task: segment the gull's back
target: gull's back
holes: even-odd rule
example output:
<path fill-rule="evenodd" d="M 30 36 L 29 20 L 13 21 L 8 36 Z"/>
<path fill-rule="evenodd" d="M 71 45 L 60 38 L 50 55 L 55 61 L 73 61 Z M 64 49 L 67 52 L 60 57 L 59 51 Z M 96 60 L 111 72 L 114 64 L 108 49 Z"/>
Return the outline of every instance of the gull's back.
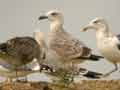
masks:
<path fill-rule="evenodd" d="M 17 66 L 25 64 L 31 61 L 35 58 L 39 58 L 40 56 L 40 48 L 37 42 L 31 37 L 16 37 L 14 38 L 13 38 L 9 40 L 4 44 L 7 46 L 4 46 L 5 53 L 7 54 L 8 58 L 6 59 L 8 63 L 12 64 Z"/>
<path fill-rule="evenodd" d="M 49 41 L 48 45 L 49 43 L 49 48 L 56 52 L 57 54 L 63 58 L 71 59 L 75 59 L 77 57 L 83 56 L 89 54 L 89 52 L 87 53 L 88 52 L 83 52 L 83 49 L 86 49 L 82 47 L 85 47 L 89 50 L 89 48 L 87 48 L 82 42 L 75 38 L 70 35 L 70 34 L 66 32 L 62 29 L 63 30 L 58 30 L 55 32 L 50 32 Z"/>

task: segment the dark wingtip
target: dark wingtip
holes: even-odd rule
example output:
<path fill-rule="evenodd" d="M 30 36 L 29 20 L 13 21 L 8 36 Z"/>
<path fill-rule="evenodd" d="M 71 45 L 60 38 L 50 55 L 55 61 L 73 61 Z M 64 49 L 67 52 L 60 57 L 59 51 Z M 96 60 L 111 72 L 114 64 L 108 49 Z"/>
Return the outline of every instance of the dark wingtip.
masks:
<path fill-rule="evenodd" d="M 88 70 L 84 68 L 80 68 L 79 71 L 81 74 L 82 75 L 87 78 L 96 79 L 102 78 L 100 77 L 104 74 L 96 72 L 92 71 L 88 71 Z"/>
<path fill-rule="evenodd" d="M 104 74 L 95 72 L 89 71 L 87 73 L 82 76 L 84 76 L 88 78 L 97 79 L 102 78 L 100 77 Z"/>
<path fill-rule="evenodd" d="M 90 58 L 90 60 L 97 61 L 105 57 L 101 56 L 95 55 L 92 55 L 88 58 Z"/>

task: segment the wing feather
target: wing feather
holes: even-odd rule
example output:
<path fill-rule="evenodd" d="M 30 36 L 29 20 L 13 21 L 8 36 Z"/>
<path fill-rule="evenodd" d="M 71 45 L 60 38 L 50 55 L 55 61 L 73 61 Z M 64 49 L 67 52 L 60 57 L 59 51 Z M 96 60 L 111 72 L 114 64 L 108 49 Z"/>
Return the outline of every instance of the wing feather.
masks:
<path fill-rule="evenodd" d="M 60 33 L 55 33 L 55 35 L 51 37 L 53 38 L 51 39 L 49 44 L 49 48 L 53 50 L 58 54 L 63 57 L 71 59 L 80 57 L 89 56 L 89 55 L 91 51 L 91 49 L 85 46 L 82 42 L 75 38 L 74 38 L 69 34 L 65 32 L 64 33 L 58 32 Z"/>

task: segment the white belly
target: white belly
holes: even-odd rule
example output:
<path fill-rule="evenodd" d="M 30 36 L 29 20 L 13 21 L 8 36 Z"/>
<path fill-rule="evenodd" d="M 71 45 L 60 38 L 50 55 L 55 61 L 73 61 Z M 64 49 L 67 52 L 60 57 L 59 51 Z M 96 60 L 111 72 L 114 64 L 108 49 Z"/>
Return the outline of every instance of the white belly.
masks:
<path fill-rule="evenodd" d="M 108 60 L 112 62 L 118 62 L 116 63 L 120 62 L 120 51 L 117 47 L 114 42 L 110 41 L 112 42 L 102 42 L 98 43 L 98 46 L 99 50 L 104 57 Z"/>

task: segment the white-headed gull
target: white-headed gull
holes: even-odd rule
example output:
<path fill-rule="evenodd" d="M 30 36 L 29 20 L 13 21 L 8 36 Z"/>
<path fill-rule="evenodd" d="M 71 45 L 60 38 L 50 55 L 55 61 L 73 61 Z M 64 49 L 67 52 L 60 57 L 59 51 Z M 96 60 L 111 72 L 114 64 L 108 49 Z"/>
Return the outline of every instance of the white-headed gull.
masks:
<path fill-rule="evenodd" d="M 52 10 L 46 13 L 46 14 L 39 17 L 39 20 L 48 19 L 50 22 L 50 31 L 48 39 L 48 48 L 54 51 L 61 59 L 60 60 L 64 63 L 62 64 L 67 64 L 71 62 L 82 62 L 86 60 L 89 60 L 96 61 L 103 57 L 96 55 L 92 54 L 91 51 L 93 51 L 84 44 L 84 43 L 79 40 L 75 38 L 70 34 L 64 30 L 63 26 L 63 22 L 64 22 L 62 13 L 58 10 Z"/>
<path fill-rule="evenodd" d="M 87 60 L 96 61 L 97 61 L 101 58 L 104 58 L 101 56 L 95 55 L 90 52 L 93 51 L 89 48 L 82 42 L 75 38 L 70 34 L 64 30 L 63 25 L 64 22 L 62 13 L 58 10 L 52 10 L 50 11 L 45 14 L 40 16 L 39 19 L 39 20 L 48 19 L 48 20 L 50 23 L 50 30 L 48 38 L 48 49 L 55 53 L 56 55 L 59 59 L 58 63 L 59 61 L 62 67 L 63 65 L 63 68 L 69 71 L 70 71 L 70 73 L 74 74 L 74 73 L 78 71 L 76 71 L 76 67 L 77 65 L 75 64 L 81 63 Z M 73 76 L 74 78 L 74 75 Z"/>
<path fill-rule="evenodd" d="M 105 19 L 101 17 L 98 17 L 93 20 L 89 22 L 89 24 L 82 28 L 81 31 L 87 31 L 91 29 L 94 29 L 96 32 L 97 46 L 102 55 L 108 60 L 114 64 L 115 67 L 116 68 L 106 74 L 105 76 L 107 76 L 114 72 L 118 70 L 117 62 L 118 64 L 120 61 L 120 35 L 116 35 L 112 33 L 109 29 L 108 23 L 107 23 Z"/>

